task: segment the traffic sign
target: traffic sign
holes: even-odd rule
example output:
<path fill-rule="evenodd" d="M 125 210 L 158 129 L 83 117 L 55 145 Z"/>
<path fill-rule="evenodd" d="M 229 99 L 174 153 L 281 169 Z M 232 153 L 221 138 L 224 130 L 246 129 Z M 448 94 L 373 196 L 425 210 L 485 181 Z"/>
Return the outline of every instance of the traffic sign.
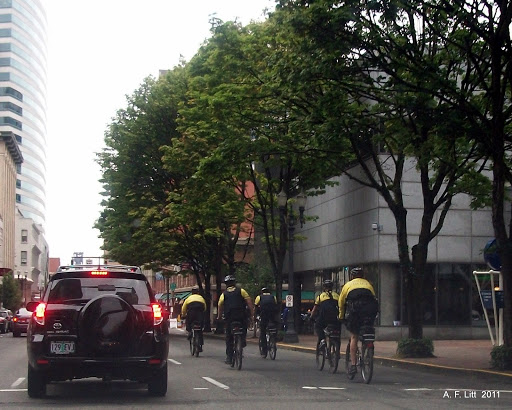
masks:
<path fill-rule="evenodd" d="M 293 307 L 293 295 L 287 295 L 286 298 L 286 307 Z"/>

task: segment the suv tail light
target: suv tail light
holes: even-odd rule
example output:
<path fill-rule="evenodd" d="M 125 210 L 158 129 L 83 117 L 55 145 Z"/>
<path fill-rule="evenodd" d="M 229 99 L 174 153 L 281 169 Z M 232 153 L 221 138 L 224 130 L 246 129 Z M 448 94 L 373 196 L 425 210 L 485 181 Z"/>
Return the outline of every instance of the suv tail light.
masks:
<path fill-rule="evenodd" d="M 154 325 L 156 326 L 161 324 L 163 320 L 162 308 L 160 304 L 153 303 L 152 306 L 154 321 Z"/>
<path fill-rule="evenodd" d="M 45 314 L 46 304 L 44 303 L 40 303 L 36 308 L 34 315 L 36 323 L 37 323 L 40 325 L 44 325 L 45 321 Z"/>

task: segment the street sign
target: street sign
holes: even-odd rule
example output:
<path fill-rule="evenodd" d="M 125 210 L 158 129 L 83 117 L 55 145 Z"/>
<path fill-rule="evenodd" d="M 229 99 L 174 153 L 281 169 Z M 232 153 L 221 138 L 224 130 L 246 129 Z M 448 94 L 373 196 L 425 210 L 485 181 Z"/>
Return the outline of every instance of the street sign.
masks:
<path fill-rule="evenodd" d="M 287 295 L 286 298 L 286 307 L 293 307 L 293 295 Z"/>
<path fill-rule="evenodd" d="M 175 284 L 174 282 L 170 284 L 170 290 L 174 291 L 176 288 L 176 282 Z"/>
<path fill-rule="evenodd" d="M 485 309 L 493 309 L 492 295 L 492 291 L 490 290 L 483 290 L 482 289 L 481 294 L 483 305 Z M 504 304 L 503 291 L 495 291 L 496 308 L 501 310 L 504 306 Z"/>

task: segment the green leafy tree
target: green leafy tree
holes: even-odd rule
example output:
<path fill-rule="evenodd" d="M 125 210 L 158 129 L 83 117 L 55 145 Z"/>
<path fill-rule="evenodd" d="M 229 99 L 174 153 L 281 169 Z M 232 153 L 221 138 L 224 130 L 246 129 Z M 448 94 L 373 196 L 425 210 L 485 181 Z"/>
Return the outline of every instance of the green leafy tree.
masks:
<path fill-rule="evenodd" d="M 19 282 L 14 279 L 12 274 L 7 274 L 2 277 L 2 282 L 0 285 L 0 297 L 2 302 L 2 306 L 7 309 L 14 311 L 18 310 L 22 305 L 22 294 Z"/>
<path fill-rule="evenodd" d="M 119 111 L 105 134 L 105 149 L 98 156 L 98 162 L 102 168 L 105 200 L 102 202 L 103 210 L 96 224 L 105 243 L 104 248 L 109 251 L 110 257 L 123 263 L 140 265 L 146 264 L 166 265 L 177 261 L 172 251 L 172 233 L 161 228 L 159 223 L 165 210 L 169 193 L 174 189 L 178 176 L 168 172 L 163 166 L 160 148 L 179 135 L 176 126 L 177 109 L 179 101 L 184 98 L 185 83 L 182 67 L 177 68 L 157 81 L 150 77 L 128 99 L 128 108 Z"/>
<path fill-rule="evenodd" d="M 445 86 L 459 83 L 467 63 L 454 49 L 451 43 L 458 34 L 453 32 L 451 23 L 443 13 L 430 13 L 428 23 L 418 10 L 429 10 L 430 2 L 318 1 L 314 2 L 280 1 L 280 11 L 275 16 L 283 26 L 291 26 L 303 39 L 288 70 L 288 76 L 296 79 L 290 82 L 321 91 L 317 100 L 312 100 L 307 130 L 323 143 L 316 144 L 334 154 L 339 146 L 352 151 L 355 167 L 339 160 L 340 171 L 362 184 L 378 191 L 395 217 L 398 251 L 402 274 L 406 281 L 409 338 L 420 339 L 423 334 L 423 284 L 429 243 L 441 230 L 454 195 L 463 192 L 474 194 L 485 192 L 489 182 L 479 172 L 485 154 L 472 138 L 476 130 L 467 112 L 453 109 L 442 96 Z M 403 190 L 404 174 L 412 166 L 418 171 L 423 204 L 418 242 L 410 248 L 408 230 L 408 205 Z M 329 156 L 330 160 L 336 161 L 336 156 Z"/>
<path fill-rule="evenodd" d="M 270 24 L 252 24 L 244 28 L 240 24 L 218 22 L 214 26 L 212 38 L 205 44 L 190 63 L 190 85 L 188 102 L 180 111 L 182 120 L 180 125 L 187 140 L 188 147 L 183 146 L 182 156 L 189 158 L 195 154 L 199 156 L 195 180 L 207 185 L 212 184 L 216 187 L 226 187 L 244 200 L 240 209 L 246 211 L 245 216 L 262 235 L 267 257 L 272 268 L 277 297 L 281 298 L 283 262 L 286 251 L 288 230 L 281 222 L 281 217 L 276 201 L 277 194 L 282 190 L 291 198 L 302 190 L 325 183 L 325 163 L 314 161 L 304 153 L 312 142 L 302 139 L 290 126 L 294 108 L 283 95 L 282 83 L 274 81 L 276 77 L 275 64 L 286 47 L 283 39 L 276 37 L 275 27 Z M 249 183 L 254 191 L 245 189 Z"/>

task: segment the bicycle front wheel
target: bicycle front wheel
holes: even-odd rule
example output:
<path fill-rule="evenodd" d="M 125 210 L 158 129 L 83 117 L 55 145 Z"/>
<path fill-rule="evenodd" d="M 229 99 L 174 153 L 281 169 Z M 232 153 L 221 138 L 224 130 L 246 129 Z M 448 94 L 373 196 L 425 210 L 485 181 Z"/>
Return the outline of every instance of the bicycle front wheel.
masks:
<path fill-rule="evenodd" d="M 339 341 L 332 341 L 334 342 L 330 342 L 329 349 L 329 364 L 330 368 L 329 369 L 330 373 L 334 374 L 337 370 L 340 357 L 339 345 Z"/>
<path fill-rule="evenodd" d="M 275 336 L 271 336 L 269 339 L 268 344 L 268 349 L 271 360 L 275 360 L 277 351 L 277 348 Z"/>
<path fill-rule="evenodd" d="M 349 380 L 353 380 L 355 376 L 355 374 L 351 374 L 350 372 L 351 366 L 350 345 L 350 340 L 348 344 L 347 344 L 345 360 L 346 362 L 346 373 Z"/>
<path fill-rule="evenodd" d="M 316 355 L 316 361 L 317 369 L 321 371 L 323 370 L 325 364 L 326 352 L 325 344 L 317 346 Z"/>
<path fill-rule="evenodd" d="M 361 363 L 361 374 L 363 379 L 366 384 L 369 384 L 372 378 L 373 374 L 373 365 L 374 347 L 367 347 L 364 342 L 362 348 Z"/>

